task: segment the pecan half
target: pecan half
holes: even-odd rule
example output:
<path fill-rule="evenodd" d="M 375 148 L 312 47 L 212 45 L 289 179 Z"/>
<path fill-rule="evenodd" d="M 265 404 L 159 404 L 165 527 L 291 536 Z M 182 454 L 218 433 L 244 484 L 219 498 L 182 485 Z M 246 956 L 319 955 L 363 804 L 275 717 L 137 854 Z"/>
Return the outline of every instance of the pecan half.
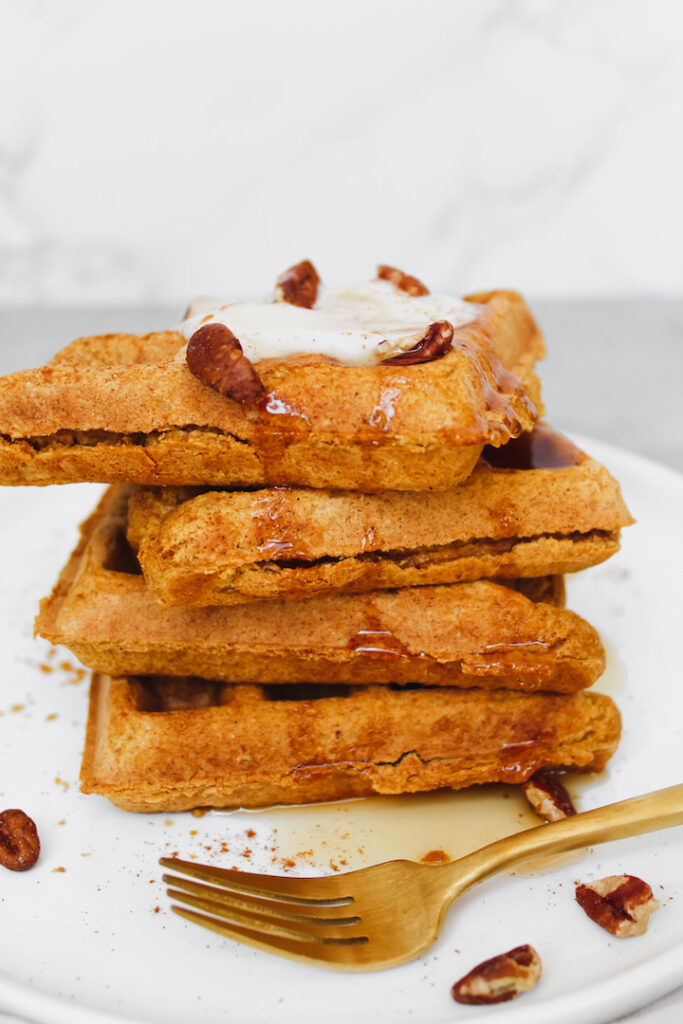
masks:
<path fill-rule="evenodd" d="M 37 862 L 40 851 L 40 843 L 35 823 L 20 809 L 8 809 L 0 812 L 0 864 L 12 871 L 22 871 L 30 869 Z"/>
<path fill-rule="evenodd" d="M 642 935 L 646 931 L 649 917 L 659 906 L 659 902 L 653 897 L 651 887 L 640 878 L 631 875 L 607 876 L 589 884 L 578 884 L 576 888 L 576 900 L 591 919 L 611 934 L 620 938 Z"/>
<path fill-rule="evenodd" d="M 289 268 L 277 278 L 275 289 L 275 300 L 284 302 L 304 308 L 312 308 L 316 301 L 320 282 L 320 278 L 315 267 L 310 260 L 304 260 Z"/>
<path fill-rule="evenodd" d="M 190 370 L 201 382 L 223 395 L 228 396 L 243 404 L 254 404 L 260 398 L 264 391 L 263 385 L 253 366 L 244 354 L 240 343 L 227 326 L 217 323 L 209 323 L 198 329 L 189 340 L 186 352 L 186 361 Z"/>
<path fill-rule="evenodd" d="M 537 771 L 523 785 L 524 792 L 534 812 L 547 821 L 556 821 L 576 814 L 576 810 L 569 794 L 564 786 L 558 779 L 556 774 Z"/>
<path fill-rule="evenodd" d="M 531 945 L 522 945 L 481 963 L 453 985 L 451 992 L 453 999 L 459 1003 L 473 1005 L 486 1005 L 505 1002 L 534 987 L 540 979 L 542 968 L 540 957 Z"/>
<path fill-rule="evenodd" d="M 420 280 L 413 276 L 409 275 L 398 269 L 387 265 L 378 265 L 377 270 L 377 279 L 390 281 L 398 289 L 405 292 L 414 297 L 428 295 L 429 290 Z"/>
<path fill-rule="evenodd" d="M 382 360 L 382 364 L 407 365 L 418 364 L 433 360 L 445 354 L 450 350 L 454 333 L 454 328 L 450 322 L 443 320 L 431 324 L 422 338 L 412 348 Z"/>

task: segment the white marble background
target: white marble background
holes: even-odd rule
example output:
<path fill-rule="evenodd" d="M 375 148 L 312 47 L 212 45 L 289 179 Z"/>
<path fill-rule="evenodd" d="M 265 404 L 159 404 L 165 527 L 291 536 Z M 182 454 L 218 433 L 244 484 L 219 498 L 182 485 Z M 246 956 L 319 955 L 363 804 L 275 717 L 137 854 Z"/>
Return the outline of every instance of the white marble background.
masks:
<path fill-rule="evenodd" d="M 263 291 L 282 268 L 305 256 L 313 257 L 326 280 L 346 281 L 370 272 L 377 260 L 395 262 L 437 287 L 459 290 L 513 284 L 536 296 L 683 293 L 683 4 L 675 0 L 353 0 L 333 4 L 318 0 L 187 0 L 0 0 L 0 304 L 176 304 L 199 292 Z"/>

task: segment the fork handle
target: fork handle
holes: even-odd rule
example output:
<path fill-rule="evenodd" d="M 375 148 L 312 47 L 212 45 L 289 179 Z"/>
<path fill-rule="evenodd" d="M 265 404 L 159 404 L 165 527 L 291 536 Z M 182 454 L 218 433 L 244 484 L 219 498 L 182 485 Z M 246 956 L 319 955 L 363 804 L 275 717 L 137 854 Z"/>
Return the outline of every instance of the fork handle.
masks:
<path fill-rule="evenodd" d="M 683 783 L 571 816 L 559 821 L 545 824 L 499 840 L 461 859 L 451 866 L 456 868 L 452 891 L 449 895 L 453 897 L 477 882 L 508 868 L 540 857 L 568 852 L 582 847 L 642 834 L 683 824 Z M 471 871 L 463 873 L 467 860 L 471 861 Z M 442 869 L 445 873 L 451 865 L 444 865 Z"/>

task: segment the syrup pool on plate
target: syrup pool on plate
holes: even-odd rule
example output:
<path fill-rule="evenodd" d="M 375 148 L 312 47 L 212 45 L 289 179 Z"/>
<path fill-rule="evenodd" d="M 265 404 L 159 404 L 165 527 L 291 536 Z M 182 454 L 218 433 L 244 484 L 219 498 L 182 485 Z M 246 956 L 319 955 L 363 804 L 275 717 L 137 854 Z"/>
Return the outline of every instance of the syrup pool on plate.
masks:
<path fill-rule="evenodd" d="M 348 871 L 394 859 L 405 859 L 435 864 L 457 859 L 496 840 L 544 824 L 533 812 L 519 785 L 493 784 L 456 791 L 441 790 L 432 793 L 374 797 L 331 803 L 277 807 L 256 811 L 215 812 L 216 818 L 229 817 L 230 827 L 248 829 L 256 819 L 260 826 L 266 826 L 272 838 L 261 840 L 271 844 L 273 870 L 286 870 L 302 874 Z M 558 858 L 547 858 L 529 866 L 529 870 L 547 870 L 578 855 L 574 853 Z M 578 775 L 567 777 L 568 788 L 573 795 Z M 242 862 L 234 865 L 245 870 L 263 870 Z M 220 828 L 215 818 L 211 830 L 216 833 Z M 593 776 L 584 776 L 586 786 Z"/>

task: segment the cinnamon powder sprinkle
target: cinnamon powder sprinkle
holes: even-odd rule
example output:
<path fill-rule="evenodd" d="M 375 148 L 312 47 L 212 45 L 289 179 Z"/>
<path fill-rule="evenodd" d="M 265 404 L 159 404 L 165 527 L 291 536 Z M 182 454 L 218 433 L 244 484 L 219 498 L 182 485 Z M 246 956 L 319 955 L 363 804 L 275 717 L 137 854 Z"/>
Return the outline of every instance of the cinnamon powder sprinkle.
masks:
<path fill-rule="evenodd" d="M 438 864 L 449 863 L 451 859 L 449 855 L 442 849 L 432 850 L 421 857 L 421 863 L 430 864 Z"/>

